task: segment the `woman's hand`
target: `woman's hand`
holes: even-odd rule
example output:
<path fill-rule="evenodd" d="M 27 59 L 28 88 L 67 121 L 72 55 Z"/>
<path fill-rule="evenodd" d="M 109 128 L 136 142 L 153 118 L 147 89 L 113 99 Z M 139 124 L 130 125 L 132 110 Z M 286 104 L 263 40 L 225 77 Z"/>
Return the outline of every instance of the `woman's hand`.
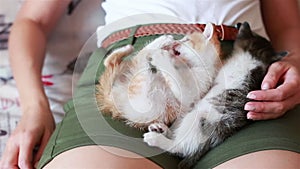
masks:
<path fill-rule="evenodd" d="M 300 14 L 297 0 L 284 1 L 280 0 L 261 0 L 260 2 L 262 15 L 266 30 L 268 34 L 273 46 L 277 51 L 286 50 L 290 52 L 290 54 L 282 59 L 283 60 L 274 63 L 270 66 L 266 75 L 263 80 L 261 87 L 262 90 L 254 91 L 250 92 L 247 97 L 254 100 L 258 101 L 260 102 L 247 102 L 244 109 L 248 111 L 247 118 L 255 120 L 261 120 L 274 119 L 282 116 L 287 111 L 300 103 L 300 90 L 299 86 L 300 82 Z"/>
<path fill-rule="evenodd" d="M 287 111 L 295 106 L 300 103 L 300 59 L 299 61 L 300 52 L 298 52 L 296 57 L 296 53 L 291 53 L 290 56 L 287 56 L 280 61 L 274 63 L 270 66 L 261 86 L 262 90 L 250 92 L 247 97 L 251 99 L 259 101 L 260 102 L 248 102 L 245 106 L 245 110 L 249 111 L 247 115 L 248 119 L 259 120 L 274 119 L 284 115 L 286 111 Z"/>
<path fill-rule="evenodd" d="M 15 168 L 30 169 L 34 168 L 34 165 L 38 162 L 49 139 L 55 127 L 54 120 L 50 111 L 49 108 L 34 108 L 36 109 L 24 110 L 28 112 L 23 112 L 23 115 L 18 125 L 8 140 L 6 147 L 1 159 L 0 164 L 1 169 Z"/>

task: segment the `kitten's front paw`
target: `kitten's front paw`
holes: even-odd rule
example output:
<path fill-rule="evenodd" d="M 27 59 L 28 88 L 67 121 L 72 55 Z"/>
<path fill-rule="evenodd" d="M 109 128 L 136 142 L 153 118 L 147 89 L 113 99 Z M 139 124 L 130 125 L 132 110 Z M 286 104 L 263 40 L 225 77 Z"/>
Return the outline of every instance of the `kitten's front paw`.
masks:
<path fill-rule="evenodd" d="M 166 134 L 168 130 L 168 128 L 165 124 L 161 123 L 152 123 L 154 124 L 150 124 L 148 127 L 148 131 L 150 132 L 154 132 L 161 133 L 165 135 L 166 135 Z"/>
<path fill-rule="evenodd" d="M 165 46 L 171 44 L 174 40 L 174 39 L 172 35 L 163 35 L 159 37 L 146 46 L 145 49 L 158 49 L 162 47 L 163 46 Z"/>
<path fill-rule="evenodd" d="M 143 135 L 144 139 L 142 140 L 150 146 L 157 147 L 163 150 L 168 151 L 172 153 L 175 153 L 179 151 L 176 148 L 175 144 L 173 140 L 169 139 L 162 134 L 161 133 L 153 132 L 148 132 Z"/>
<path fill-rule="evenodd" d="M 160 50 L 155 53 L 154 53 L 150 59 L 147 60 L 149 60 L 151 65 L 155 67 L 159 70 L 170 75 L 174 74 L 175 69 L 173 67 L 172 62 L 170 56 L 170 54 L 166 51 Z"/>
<path fill-rule="evenodd" d="M 150 146 L 160 147 L 161 142 L 162 143 L 164 139 L 166 139 L 164 135 L 160 133 L 154 132 L 150 132 L 146 133 L 143 135 L 144 139 L 142 140 Z"/>

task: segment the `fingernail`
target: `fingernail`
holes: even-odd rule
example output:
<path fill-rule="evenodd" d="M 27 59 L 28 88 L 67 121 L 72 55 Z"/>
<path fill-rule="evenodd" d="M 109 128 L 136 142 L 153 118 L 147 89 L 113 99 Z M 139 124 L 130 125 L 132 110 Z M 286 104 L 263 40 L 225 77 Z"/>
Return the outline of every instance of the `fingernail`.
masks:
<path fill-rule="evenodd" d="M 252 93 L 248 93 L 246 97 L 250 99 L 256 99 L 256 96 Z"/>
<path fill-rule="evenodd" d="M 250 115 L 248 112 L 247 117 L 247 119 L 250 120 L 252 119 L 251 113 Z"/>
<path fill-rule="evenodd" d="M 244 106 L 244 110 L 249 111 L 254 111 L 255 109 L 255 107 L 253 105 L 247 104 Z"/>
<path fill-rule="evenodd" d="M 252 115 L 248 113 L 247 115 L 247 119 L 252 120 L 253 120 L 253 116 Z"/>
<path fill-rule="evenodd" d="M 268 83 L 264 83 L 261 88 L 263 89 L 261 90 L 266 90 L 270 89 L 270 85 Z"/>

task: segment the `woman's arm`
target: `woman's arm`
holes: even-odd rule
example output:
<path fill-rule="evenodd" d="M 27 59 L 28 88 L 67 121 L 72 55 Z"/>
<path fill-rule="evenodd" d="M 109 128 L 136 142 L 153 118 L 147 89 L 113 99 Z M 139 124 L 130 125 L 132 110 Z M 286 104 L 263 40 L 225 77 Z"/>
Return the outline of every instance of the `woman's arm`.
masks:
<path fill-rule="evenodd" d="M 47 37 L 55 26 L 58 20 L 65 10 L 70 1 L 70 0 L 33 1 L 27 0 L 22 6 L 13 25 L 9 39 L 9 50 L 10 60 L 20 97 L 21 109 L 23 114 L 21 119 L 13 133 L 10 137 L 0 163 L 0 168 L 32 168 L 34 163 L 39 159 L 48 140 L 54 129 L 54 122 L 47 98 L 45 94 L 41 80 L 41 73 L 44 60 Z M 33 156 L 33 152 L 35 145 L 40 147 L 35 157 Z"/>
<path fill-rule="evenodd" d="M 11 64 L 18 89 L 19 89 L 21 104 L 23 110 L 30 109 L 37 106 L 48 106 L 48 102 L 45 96 L 41 79 L 41 72 L 45 54 L 46 38 L 63 12 L 69 2 L 66 0 L 53 0 L 49 1 L 25 1 L 25 2 L 20 11 L 13 26 L 9 40 L 9 51 Z"/>
<path fill-rule="evenodd" d="M 252 98 L 263 102 L 250 102 L 245 105 L 245 109 L 249 111 L 248 117 L 255 120 L 272 119 L 282 116 L 285 112 L 300 103 L 300 87 L 299 89 L 300 81 L 300 15 L 299 6 L 297 0 L 281 1 L 283 0 L 261 0 L 261 6 L 263 18 L 267 32 L 275 49 L 279 51 L 284 50 L 288 51 L 289 55 L 282 60 L 271 65 L 262 83 L 262 90 L 250 92 L 248 96 Z"/>
<path fill-rule="evenodd" d="M 292 50 L 299 49 L 300 33 L 299 35 L 300 29 L 300 16 L 299 5 L 297 0 L 282 1 L 283 0 L 261 0 L 261 4 L 263 19 L 268 35 L 269 35 L 274 46 L 278 50 Z"/>

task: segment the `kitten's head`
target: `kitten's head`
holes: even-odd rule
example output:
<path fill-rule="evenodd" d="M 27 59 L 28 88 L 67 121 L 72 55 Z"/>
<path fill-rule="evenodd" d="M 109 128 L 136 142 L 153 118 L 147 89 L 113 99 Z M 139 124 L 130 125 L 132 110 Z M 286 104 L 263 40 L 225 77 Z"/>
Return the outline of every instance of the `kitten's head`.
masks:
<path fill-rule="evenodd" d="M 271 42 L 269 41 L 265 38 L 255 33 L 251 30 L 250 26 L 246 21 L 238 26 L 239 27 L 239 31 L 235 43 L 235 48 L 240 48 L 244 50 L 245 52 L 249 52 L 254 58 L 261 61 L 265 64 L 270 64 L 281 59 L 289 53 L 285 52 L 275 52 L 274 48 L 272 46 Z"/>
<path fill-rule="evenodd" d="M 220 54 L 220 42 L 217 35 L 214 24 L 208 23 L 205 28 L 203 32 L 194 32 L 190 34 L 188 34 L 180 40 L 176 41 L 173 43 L 169 45 L 164 47 L 165 50 L 168 50 L 176 63 L 179 66 L 183 64 L 190 66 L 188 67 L 196 66 L 201 64 L 201 59 L 203 59 L 203 57 L 210 57 L 210 55 L 215 55 L 219 56 Z"/>
<path fill-rule="evenodd" d="M 198 54 L 203 54 L 201 53 L 208 51 L 206 50 L 210 50 L 209 47 L 213 47 L 216 51 L 213 52 L 217 52 L 219 54 L 221 50 L 220 47 L 220 41 L 219 41 L 215 27 L 212 23 L 207 23 L 204 30 L 201 34 L 201 32 L 195 32 L 191 34 L 186 35 L 186 37 L 181 40 L 185 43 L 182 45 L 187 45 L 187 47 L 189 47 L 195 50 Z"/>

